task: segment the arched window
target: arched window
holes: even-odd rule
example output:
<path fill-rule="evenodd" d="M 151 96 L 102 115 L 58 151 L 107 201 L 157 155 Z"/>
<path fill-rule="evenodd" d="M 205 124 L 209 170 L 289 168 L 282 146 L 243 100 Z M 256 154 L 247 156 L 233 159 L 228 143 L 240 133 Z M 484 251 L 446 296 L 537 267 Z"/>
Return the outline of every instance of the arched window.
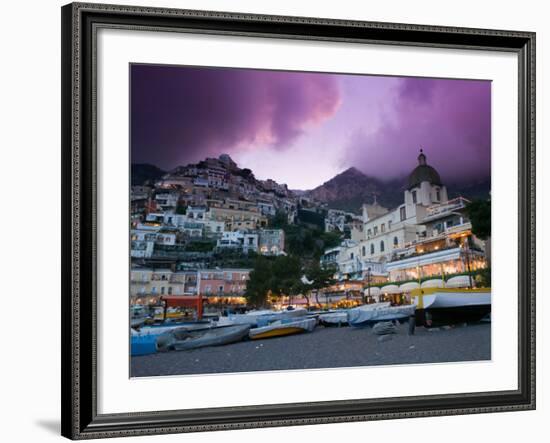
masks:
<path fill-rule="evenodd" d="M 366 247 L 364 246 L 362 246 L 362 256 L 365 256 L 366 254 Z"/>
<path fill-rule="evenodd" d="M 394 237 L 393 242 L 394 246 L 397 247 L 398 245 L 398 238 L 396 237 Z"/>
<path fill-rule="evenodd" d="M 383 252 L 384 250 L 384 241 L 381 241 L 380 244 L 380 251 Z"/>
<path fill-rule="evenodd" d="M 370 251 L 371 255 L 374 254 L 375 251 L 374 244 L 371 244 L 370 247 Z"/>

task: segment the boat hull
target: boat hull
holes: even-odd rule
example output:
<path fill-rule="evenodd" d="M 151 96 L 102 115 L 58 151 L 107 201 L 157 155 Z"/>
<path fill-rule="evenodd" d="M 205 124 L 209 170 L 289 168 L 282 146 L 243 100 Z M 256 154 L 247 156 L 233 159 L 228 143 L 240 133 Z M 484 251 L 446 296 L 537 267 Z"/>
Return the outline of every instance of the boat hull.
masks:
<path fill-rule="evenodd" d="M 431 289 L 433 290 L 425 290 L 419 297 L 415 294 L 417 296 L 418 306 L 416 313 L 416 324 L 420 326 L 424 326 L 428 327 L 473 322 L 477 322 L 486 316 L 491 312 L 491 293 L 490 289 L 459 290 Z"/>
<path fill-rule="evenodd" d="M 250 329 L 250 325 L 235 325 L 213 328 L 206 330 L 200 330 L 190 331 L 182 330 L 172 333 L 173 340 L 166 345 L 167 349 L 174 350 L 190 350 L 205 347 L 225 345 L 237 342 L 247 337 Z"/>
<path fill-rule="evenodd" d="M 340 312 L 342 313 L 337 313 L 325 314 L 319 315 L 319 324 L 320 324 L 326 327 L 333 327 L 348 326 L 347 312 Z"/>
<path fill-rule="evenodd" d="M 491 313 L 491 305 L 479 305 L 477 306 L 467 306 L 448 308 L 443 308 L 421 309 L 416 311 L 416 326 L 434 327 L 457 324 L 468 323 L 474 323 L 478 322 Z"/>
<path fill-rule="evenodd" d="M 253 335 L 249 335 L 251 339 L 262 339 L 283 336 L 305 332 L 305 330 L 301 328 L 295 327 L 289 327 L 276 329 Z"/>
<path fill-rule="evenodd" d="M 249 331 L 249 339 L 261 339 L 277 337 L 289 335 L 306 332 L 311 332 L 315 328 L 317 321 L 315 318 L 308 318 L 294 321 L 278 322 L 262 327 L 254 328 Z"/>
<path fill-rule="evenodd" d="M 402 321 L 414 315 L 415 314 L 416 305 L 405 305 L 403 306 L 396 306 L 378 307 L 373 309 L 363 308 L 355 308 L 348 311 L 348 322 L 350 326 L 357 327 L 364 327 L 371 326 L 382 321 Z"/>

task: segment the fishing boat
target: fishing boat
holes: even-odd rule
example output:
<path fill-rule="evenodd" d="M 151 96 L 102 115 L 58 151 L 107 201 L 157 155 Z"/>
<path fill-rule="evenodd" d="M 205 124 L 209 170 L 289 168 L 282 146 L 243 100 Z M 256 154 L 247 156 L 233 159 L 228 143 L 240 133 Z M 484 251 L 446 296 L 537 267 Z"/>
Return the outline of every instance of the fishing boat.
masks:
<path fill-rule="evenodd" d="M 376 303 L 378 304 L 365 305 L 348 310 L 347 315 L 348 322 L 350 326 L 359 327 L 371 326 L 380 321 L 388 321 L 404 319 L 414 315 L 416 307 L 414 304 L 397 306 L 392 306 L 388 303 Z"/>
<path fill-rule="evenodd" d="M 135 356 L 147 355 L 156 353 L 158 350 L 157 340 L 158 336 L 154 335 L 141 335 L 132 329 L 130 341 L 130 353 L 132 357 Z"/>
<path fill-rule="evenodd" d="M 240 341 L 248 335 L 250 329 L 250 325 L 240 324 L 242 325 L 233 325 L 190 330 L 183 328 L 177 329 L 169 333 L 166 337 L 166 342 L 159 343 L 163 350 L 188 350 L 211 346 L 216 346 L 234 343 Z"/>
<path fill-rule="evenodd" d="M 142 305 L 134 305 L 130 307 L 130 327 L 138 327 L 144 324 L 147 320 L 149 318 L 148 313 L 148 309 Z"/>
<path fill-rule="evenodd" d="M 252 327 L 261 326 L 265 326 L 275 321 L 279 321 L 301 317 L 305 317 L 308 313 L 307 309 L 301 308 L 277 311 L 269 310 L 262 310 L 250 311 L 244 314 L 231 314 L 226 317 L 221 317 L 218 321 L 217 325 L 247 324 Z"/>
<path fill-rule="evenodd" d="M 178 329 L 183 328 L 187 330 L 193 330 L 209 328 L 212 324 L 212 322 L 205 320 L 201 321 L 179 322 L 168 322 L 159 324 L 137 327 L 132 327 L 137 331 L 139 335 L 159 335 Z"/>
<path fill-rule="evenodd" d="M 476 322 L 487 316 L 491 311 L 491 288 L 479 288 L 473 289 L 459 288 L 455 289 L 447 288 L 426 288 L 411 291 L 411 299 L 417 306 L 416 316 L 417 318 L 417 324 L 427 326 L 435 326 L 445 324 L 452 324 L 470 322 Z"/>
<path fill-rule="evenodd" d="M 347 309 L 343 311 L 337 311 L 325 313 L 318 316 L 319 322 L 322 325 L 326 327 L 336 326 L 340 327 L 341 326 L 348 326 Z"/>
<path fill-rule="evenodd" d="M 315 328 L 317 321 L 315 318 L 301 318 L 299 319 L 287 319 L 275 321 L 267 325 L 250 329 L 249 334 L 249 338 L 254 339 L 262 339 L 283 336 L 305 332 L 311 332 Z"/>

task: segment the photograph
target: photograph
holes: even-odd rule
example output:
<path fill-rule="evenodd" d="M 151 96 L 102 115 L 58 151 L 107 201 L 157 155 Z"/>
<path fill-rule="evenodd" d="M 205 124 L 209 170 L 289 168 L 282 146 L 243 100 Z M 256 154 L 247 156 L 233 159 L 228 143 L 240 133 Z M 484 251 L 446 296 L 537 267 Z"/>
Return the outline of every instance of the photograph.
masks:
<path fill-rule="evenodd" d="M 250 69 L 246 68 L 129 63 L 130 204 L 128 225 L 130 377 L 231 373 L 491 361 L 491 80 Z"/>

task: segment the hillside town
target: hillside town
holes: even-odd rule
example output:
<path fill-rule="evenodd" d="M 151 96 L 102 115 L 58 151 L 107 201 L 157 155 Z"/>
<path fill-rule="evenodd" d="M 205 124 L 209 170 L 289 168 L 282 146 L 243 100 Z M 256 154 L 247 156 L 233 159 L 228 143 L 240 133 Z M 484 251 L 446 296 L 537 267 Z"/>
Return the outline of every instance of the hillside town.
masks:
<path fill-rule="evenodd" d="M 376 195 L 362 205 L 360 213 L 330 208 L 326 202 L 318 201 L 304 191 L 293 191 L 271 179 L 258 180 L 250 169 L 242 169 L 226 154 L 176 168 L 155 179 L 131 187 L 131 250 L 130 301 L 132 305 L 156 305 L 168 297 L 200 297 L 216 312 L 259 304 L 247 294 L 247 285 L 260 257 L 271 261 L 291 255 L 300 256 L 301 285 L 279 292 L 266 288 L 266 303 L 277 307 L 288 306 L 326 307 L 401 300 L 408 291 L 422 287 L 455 287 L 472 288 L 479 284 L 490 285 L 486 282 L 490 256 L 488 236 L 482 239 L 472 233 L 472 225 L 467 209 L 470 201 L 462 197 L 449 199 L 447 189 L 436 169 L 428 164 L 426 155 L 420 150 L 417 165 L 413 165 L 403 192 L 402 204 L 389 209 L 378 203 Z M 327 270 L 331 277 L 324 280 L 327 286 L 315 285 L 307 270 L 313 267 Z M 308 247 L 302 237 L 310 235 L 312 246 Z"/>

